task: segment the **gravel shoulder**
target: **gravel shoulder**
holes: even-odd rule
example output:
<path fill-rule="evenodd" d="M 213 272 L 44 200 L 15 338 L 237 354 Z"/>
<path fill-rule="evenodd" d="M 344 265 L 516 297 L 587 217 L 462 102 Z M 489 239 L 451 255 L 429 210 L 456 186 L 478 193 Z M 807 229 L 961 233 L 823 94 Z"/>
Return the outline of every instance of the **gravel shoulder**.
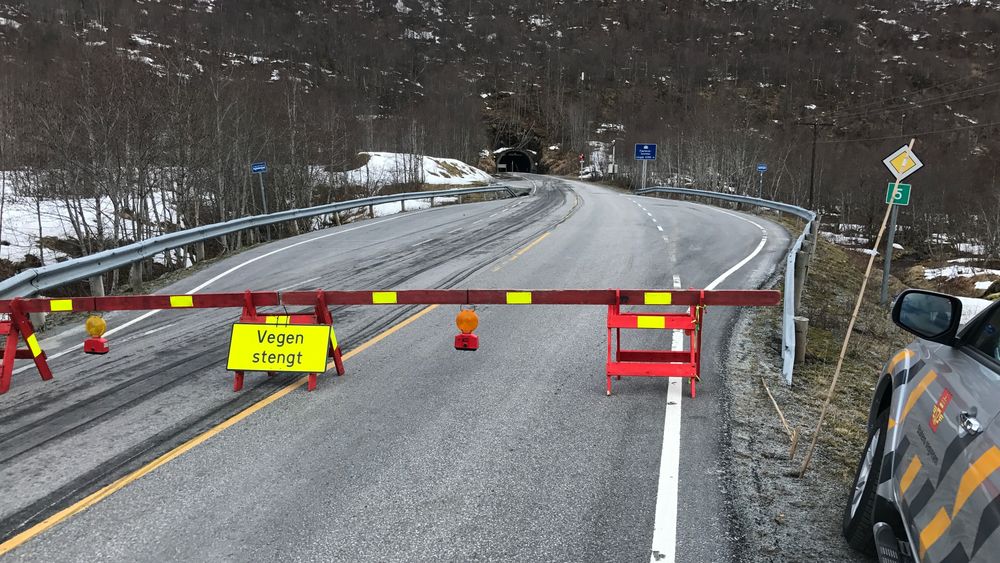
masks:
<path fill-rule="evenodd" d="M 786 387 L 781 377 L 781 308 L 757 309 L 742 315 L 732 333 L 744 336 L 731 342 L 728 361 L 728 446 L 732 454 L 728 469 L 736 528 L 742 531 L 742 553 L 745 561 L 873 561 L 868 557 L 850 549 L 841 535 L 842 512 L 866 436 L 866 419 L 878 371 L 891 352 L 905 344 L 908 338 L 889 321 L 887 311 L 877 305 L 878 271 L 873 271 L 866 296 L 836 391 L 809 468 L 804 477 L 798 477 L 832 375 L 868 257 L 820 240 L 809 272 L 801 314 L 810 318 L 806 363 L 797 367 L 792 385 Z M 791 440 L 763 384 L 765 380 L 790 427 L 798 432 L 798 448 L 790 459 Z M 784 273 L 777 274 L 771 283 L 780 287 Z M 802 230 L 790 224 L 791 233 Z"/>

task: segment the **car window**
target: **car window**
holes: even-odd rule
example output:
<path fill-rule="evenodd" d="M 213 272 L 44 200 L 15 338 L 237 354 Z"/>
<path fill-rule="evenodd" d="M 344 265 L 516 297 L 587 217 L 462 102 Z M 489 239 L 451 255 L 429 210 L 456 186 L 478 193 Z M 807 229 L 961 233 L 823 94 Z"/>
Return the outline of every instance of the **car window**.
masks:
<path fill-rule="evenodd" d="M 969 346 L 976 349 L 995 361 L 1000 362 L 1000 308 L 994 307 L 992 311 L 976 326 L 972 327 L 970 332 L 965 339 Z"/>

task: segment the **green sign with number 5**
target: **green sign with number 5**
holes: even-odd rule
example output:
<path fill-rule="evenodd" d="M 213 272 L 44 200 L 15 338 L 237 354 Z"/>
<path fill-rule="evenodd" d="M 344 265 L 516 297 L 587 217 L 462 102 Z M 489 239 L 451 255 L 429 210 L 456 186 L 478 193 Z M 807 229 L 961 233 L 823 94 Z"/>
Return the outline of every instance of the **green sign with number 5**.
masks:
<path fill-rule="evenodd" d="M 894 183 L 889 183 L 886 196 L 886 202 L 887 204 L 891 203 L 897 205 L 905 206 L 909 204 L 910 200 L 911 186 L 910 184 L 899 184 L 894 199 L 893 194 Z"/>

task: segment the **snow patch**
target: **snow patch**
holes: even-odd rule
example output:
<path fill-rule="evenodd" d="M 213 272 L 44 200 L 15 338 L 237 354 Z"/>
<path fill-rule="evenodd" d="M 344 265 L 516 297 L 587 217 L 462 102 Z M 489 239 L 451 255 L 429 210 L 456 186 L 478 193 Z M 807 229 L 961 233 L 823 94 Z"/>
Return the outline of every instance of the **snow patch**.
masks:
<path fill-rule="evenodd" d="M 954 279 L 960 277 L 971 277 L 981 275 L 993 275 L 1000 276 L 1000 270 L 998 270 L 959 265 L 952 265 L 940 268 L 932 268 L 926 269 L 924 273 L 925 279 L 934 279 L 943 277 L 947 279 Z"/>
<path fill-rule="evenodd" d="M 374 187 L 415 182 L 424 184 L 441 185 L 458 185 L 489 184 L 493 178 L 486 172 L 455 159 L 389 152 L 361 152 L 369 157 L 367 164 L 359 168 L 343 173 L 333 174 L 331 179 L 350 184 Z"/>

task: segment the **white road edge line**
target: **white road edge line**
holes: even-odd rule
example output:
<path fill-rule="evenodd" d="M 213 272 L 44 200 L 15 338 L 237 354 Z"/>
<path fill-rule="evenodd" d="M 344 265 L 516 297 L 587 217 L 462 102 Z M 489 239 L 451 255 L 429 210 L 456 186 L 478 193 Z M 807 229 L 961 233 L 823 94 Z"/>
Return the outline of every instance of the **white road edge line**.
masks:
<path fill-rule="evenodd" d="M 650 563 L 675 563 L 677 526 L 682 390 L 682 380 L 678 378 L 670 378 L 665 409 L 663 439 L 654 520 L 653 538 L 650 555 Z M 754 225 L 762 231 L 761 243 L 745 258 L 711 282 L 705 289 L 711 290 L 753 259 L 762 251 L 767 241 L 767 231 L 763 226 L 742 216 L 719 209 L 713 209 Z M 672 349 L 676 351 L 683 348 L 683 332 L 675 331 L 672 337 Z M 680 277 L 675 275 L 673 279 L 675 289 L 681 289 Z"/>
<path fill-rule="evenodd" d="M 198 286 L 184 293 L 186 296 L 196 293 L 209 285 L 250 264 L 286 250 L 312 242 L 383 223 L 405 217 L 410 217 L 427 210 L 420 210 L 404 214 L 399 214 L 383 220 L 333 232 L 288 245 L 242 262 L 215 276 Z M 109 336 L 127 328 L 148 318 L 161 311 L 161 308 L 147 312 L 132 320 L 105 332 L 104 336 Z M 49 361 L 63 356 L 79 349 L 78 345 L 46 356 Z M 20 373 L 34 367 L 33 363 L 13 370 L 13 374 Z"/>

